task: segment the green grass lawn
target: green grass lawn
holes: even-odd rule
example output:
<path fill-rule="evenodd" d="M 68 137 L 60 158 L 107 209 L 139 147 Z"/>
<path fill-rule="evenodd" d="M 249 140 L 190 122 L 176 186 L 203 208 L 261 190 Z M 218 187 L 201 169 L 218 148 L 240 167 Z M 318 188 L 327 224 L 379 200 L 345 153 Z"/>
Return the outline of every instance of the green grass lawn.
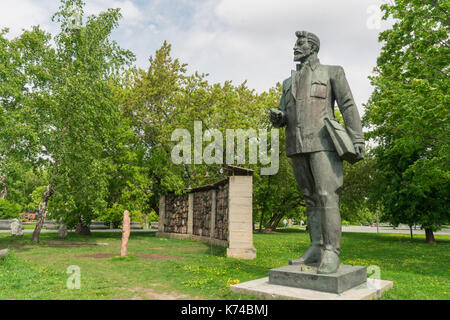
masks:
<path fill-rule="evenodd" d="M 298 257 L 309 245 L 309 237 L 303 230 L 287 229 L 271 234 L 254 234 L 254 244 L 257 250 L 257 258 L 253 260 L 242 260 L 226 258 L 226 249 L 195 241 L 159 238 L 149 232 L 132 232 L 128 246 L 129 257 L 124 259 L 115 257 L 120 254 L 120 243 L 121 233 L 93 233 L 91 237 L 84 237 L 70 233 L 67 239 L 59 240 L 56 233 L 42 233 L 39 245 L 30 243 L 31 234 L 27 233 L 20 239 L 11 238 L 8 233 L 0 234 L 0 250 L 8 246 L 12 253 L 0 263 L 0 299 L 255 299 L 250 296 L 234 294 L 228 288 L 230 284 L 266 277 L 270 268 L 286 265 L 289 259 Z M 424 244 L 424 236 L 416 235 L 412 241 L 407 234 L 379 234 L 343 233 L 341 263 L 368 266 L 377 265 L 381 271 L 381 279 L 394 281 L 394 287 L 383 295 L 382 299 L 449 299 L 450 269 L 450 236 L 436 235 L 437 245 Z M 66 282 L 70 275 L 65 272 L 70 265 L 79 266 L 81 271 L 81 290 L 67 290 Z"/>

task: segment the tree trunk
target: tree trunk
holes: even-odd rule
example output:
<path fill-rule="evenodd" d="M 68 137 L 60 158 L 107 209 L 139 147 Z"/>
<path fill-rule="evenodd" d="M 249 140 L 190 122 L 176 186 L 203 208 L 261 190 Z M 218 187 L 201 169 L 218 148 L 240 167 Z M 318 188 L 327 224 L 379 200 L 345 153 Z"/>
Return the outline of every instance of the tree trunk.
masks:
<path fill-rule="evenodd" d="M 7 195 L 8 192 L 7 187 L 8 186 L 4 186 L 2 190 L 0 192 L 0 197 L 1 199 L 5 199 Z"/>
<path fill-rule="evenodd" d="M 76 227 L 75 233 L 85 236 L 90 236 L 91 234 L 90 227 L 88 226 L 83 225 L 82 223 L 78 223 Z"/>
<path fill-rule="evenodd" d="M 271 227 L 276 216 L 276 214 L 274 215 L 272 215 L 269 220 L 266 224 L 264 230 L 266 232 L 271 232 L 272 230 L 272 228 Z"/>
<path fill-rule="evenodd" d="M 270 185 L 270 174 L 267 179 L 267 185 L 268 185 L 266 190 L 265 197 L 264 206 L 262 211 L 261 214 L 259 227 L 259 231 L 261 234 L 262 230 L 263 221 L 265 214 L 265 213 L 267 209 L 267 199 L 269 195 Z"/>
<path fill-rule="evenodd" d="M 271 227 L 272 227 L 272 230 L 276 230 L 277 227 L 280 221 L 283 217 L 283 214 L 279 214 L 278 216 Z"/>
<path fill-rule="evenodd" d="M 275 230 L 283 216 L 283 214 L 276 214 L 274 215 L 273 215 L 268 223 L 265 228 L 266 233 L 267 232 L 271 232 L 271 231 Z"/>
<path fill-rule="evenodd" d="M 413 238 L 413 231 L 412 226 L 409 226 L 410 230 L 410 236 L 412 240 Z"/>
<path fill-rule="evenodd" d="M 4 182 L 5 179 L 4 178 L 0 178 L 0 189 L 1 187 L 0 193 L 0 197 L 1 199 L 5 199 L 8 193 L 8 189 L 6 184 Z"/>
<path fill-rule="evenodd" d="M 427 243 L 434 244 L 435 242 L 434 233 L 433 235 L 433 230 L 430 228 L 425 228 L 426 240 Z"/>
<path fill-rule="evenodd" d="M 32 237 L 32 241 L 37 243 L 39 240 L 40 233 L 46 218 L 48 203 L 49 199 L 53 193 L 53 187 L 51 184 L 47 185 L 43 195 L 43 199 L 40 205 L 39 204 L 39 208 L 36 226 L 33 233 Z"/>
<path fill-rule="evenodd" d="M 259 231 L 261 234 L 262 230 L 263 219 L 264 217 L 265 211 L 264 209 L 261 213 L 260 221 L 259 226 Z M 264 208 L 266 207 L 265 205 Z"/>

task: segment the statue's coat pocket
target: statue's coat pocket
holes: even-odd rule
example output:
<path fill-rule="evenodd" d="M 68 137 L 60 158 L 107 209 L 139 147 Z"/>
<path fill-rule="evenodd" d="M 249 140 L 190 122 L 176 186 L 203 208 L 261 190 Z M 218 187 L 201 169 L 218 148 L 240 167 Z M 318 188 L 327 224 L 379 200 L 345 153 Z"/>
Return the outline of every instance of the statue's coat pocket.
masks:
<path fill-rule="evenodd" d="M 318 81 L 317 80 L 312 83 L 311 88 L 310 96 L 313 97 L 315 97 L 325 99 L 327 98 L 327 84 L 326 82 Z"/>

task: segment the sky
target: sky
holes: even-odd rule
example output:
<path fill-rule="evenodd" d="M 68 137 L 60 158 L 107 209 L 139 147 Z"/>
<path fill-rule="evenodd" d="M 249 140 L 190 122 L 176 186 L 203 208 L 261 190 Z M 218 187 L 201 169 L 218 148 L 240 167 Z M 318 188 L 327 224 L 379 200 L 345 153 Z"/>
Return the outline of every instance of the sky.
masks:
<path fill-rule="evenodd" d="M 322 64 L 343 66 L 356 103 L 361 114 L 365 113 L 362 105 L 367 102 L 373 89 L 368 78 L 371 74 L 382 46 L 378 41 L 379 32 L 389 27 L 390 22 L 382 21 L 379 6 L 385 1 L 377 0 L 172 0 L 86 0 L 85 14 L 97 14 L 109 8 L 120 8 L 123 16 L 119 26 L 111 36 L 121 47 L 132 51 L 136 56 L 136 66 L 148 69 L 148 60 L 166 39 L 172 46 L 172 56 L 189 65 L 189 72 L 209 73 L 209 82 L 222 82 L 231 79 L 236 86 L 246 80 L 248 87 L 260 92 L 266 91 L 291 75 L 289 71 L 296 68 L 293 59 L 293 47 L 296 40 L 295 31 L 306 30 L 315 33 L 321 40 L 319 58 Z M 23 29 L 36 25 L 53 34 L 58 33 L 58 24 L 51 22 L 51 17 L 59 8 L 59 0 L 0 0 L 0 28 L 8 27 L 10 31 L 9 38 L 19 35 Z"/>

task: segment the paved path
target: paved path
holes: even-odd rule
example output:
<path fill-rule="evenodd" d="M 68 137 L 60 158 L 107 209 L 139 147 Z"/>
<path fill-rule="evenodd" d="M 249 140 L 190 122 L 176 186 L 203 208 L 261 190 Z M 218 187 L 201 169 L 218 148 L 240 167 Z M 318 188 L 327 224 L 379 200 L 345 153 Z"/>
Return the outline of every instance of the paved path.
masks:
<path fill-rule="evenodd" d="M 343 232 L 352 232 L 373 233 L 377 233 L 377 229 L 376 227 L 364 226 L 343 226 L 342 229 Z M 410 234 L 410 229 L 408 228 L 402 228 L 404 227 L 394 229 L 391 227 L 379 227 L 378 230 L 379 233 L 393 233 Z M 450 235 L 450 229 L 443 229 L 441 230 L 433 233 L 436 235 Z M 425 234 L 425 231 L 418 228 L 415 231 L 413 227 L 413 234 Z"/>
<path fill-rule="evenodd" d="M 377 228 L 368 226 L 342 226 L 342 232 L 349 232 L 370 233 L 377 233 Z M 406 234 L 410 234 L 410 229 L 406 227 L 402 227 L 394 229 L 391 227 L 380 226 L 378 229 L 378 233 L 391 233 Z M 450 229 L 446 228 L 441 230 L 433 233 L 436 235 L 450 235 Z M 425 231 L 418 228 L 415 231 L 413 228 L 413 235 L 423 234 L 424 236 Z M 299 229 L 305 230 L 305 226 Z"/>

